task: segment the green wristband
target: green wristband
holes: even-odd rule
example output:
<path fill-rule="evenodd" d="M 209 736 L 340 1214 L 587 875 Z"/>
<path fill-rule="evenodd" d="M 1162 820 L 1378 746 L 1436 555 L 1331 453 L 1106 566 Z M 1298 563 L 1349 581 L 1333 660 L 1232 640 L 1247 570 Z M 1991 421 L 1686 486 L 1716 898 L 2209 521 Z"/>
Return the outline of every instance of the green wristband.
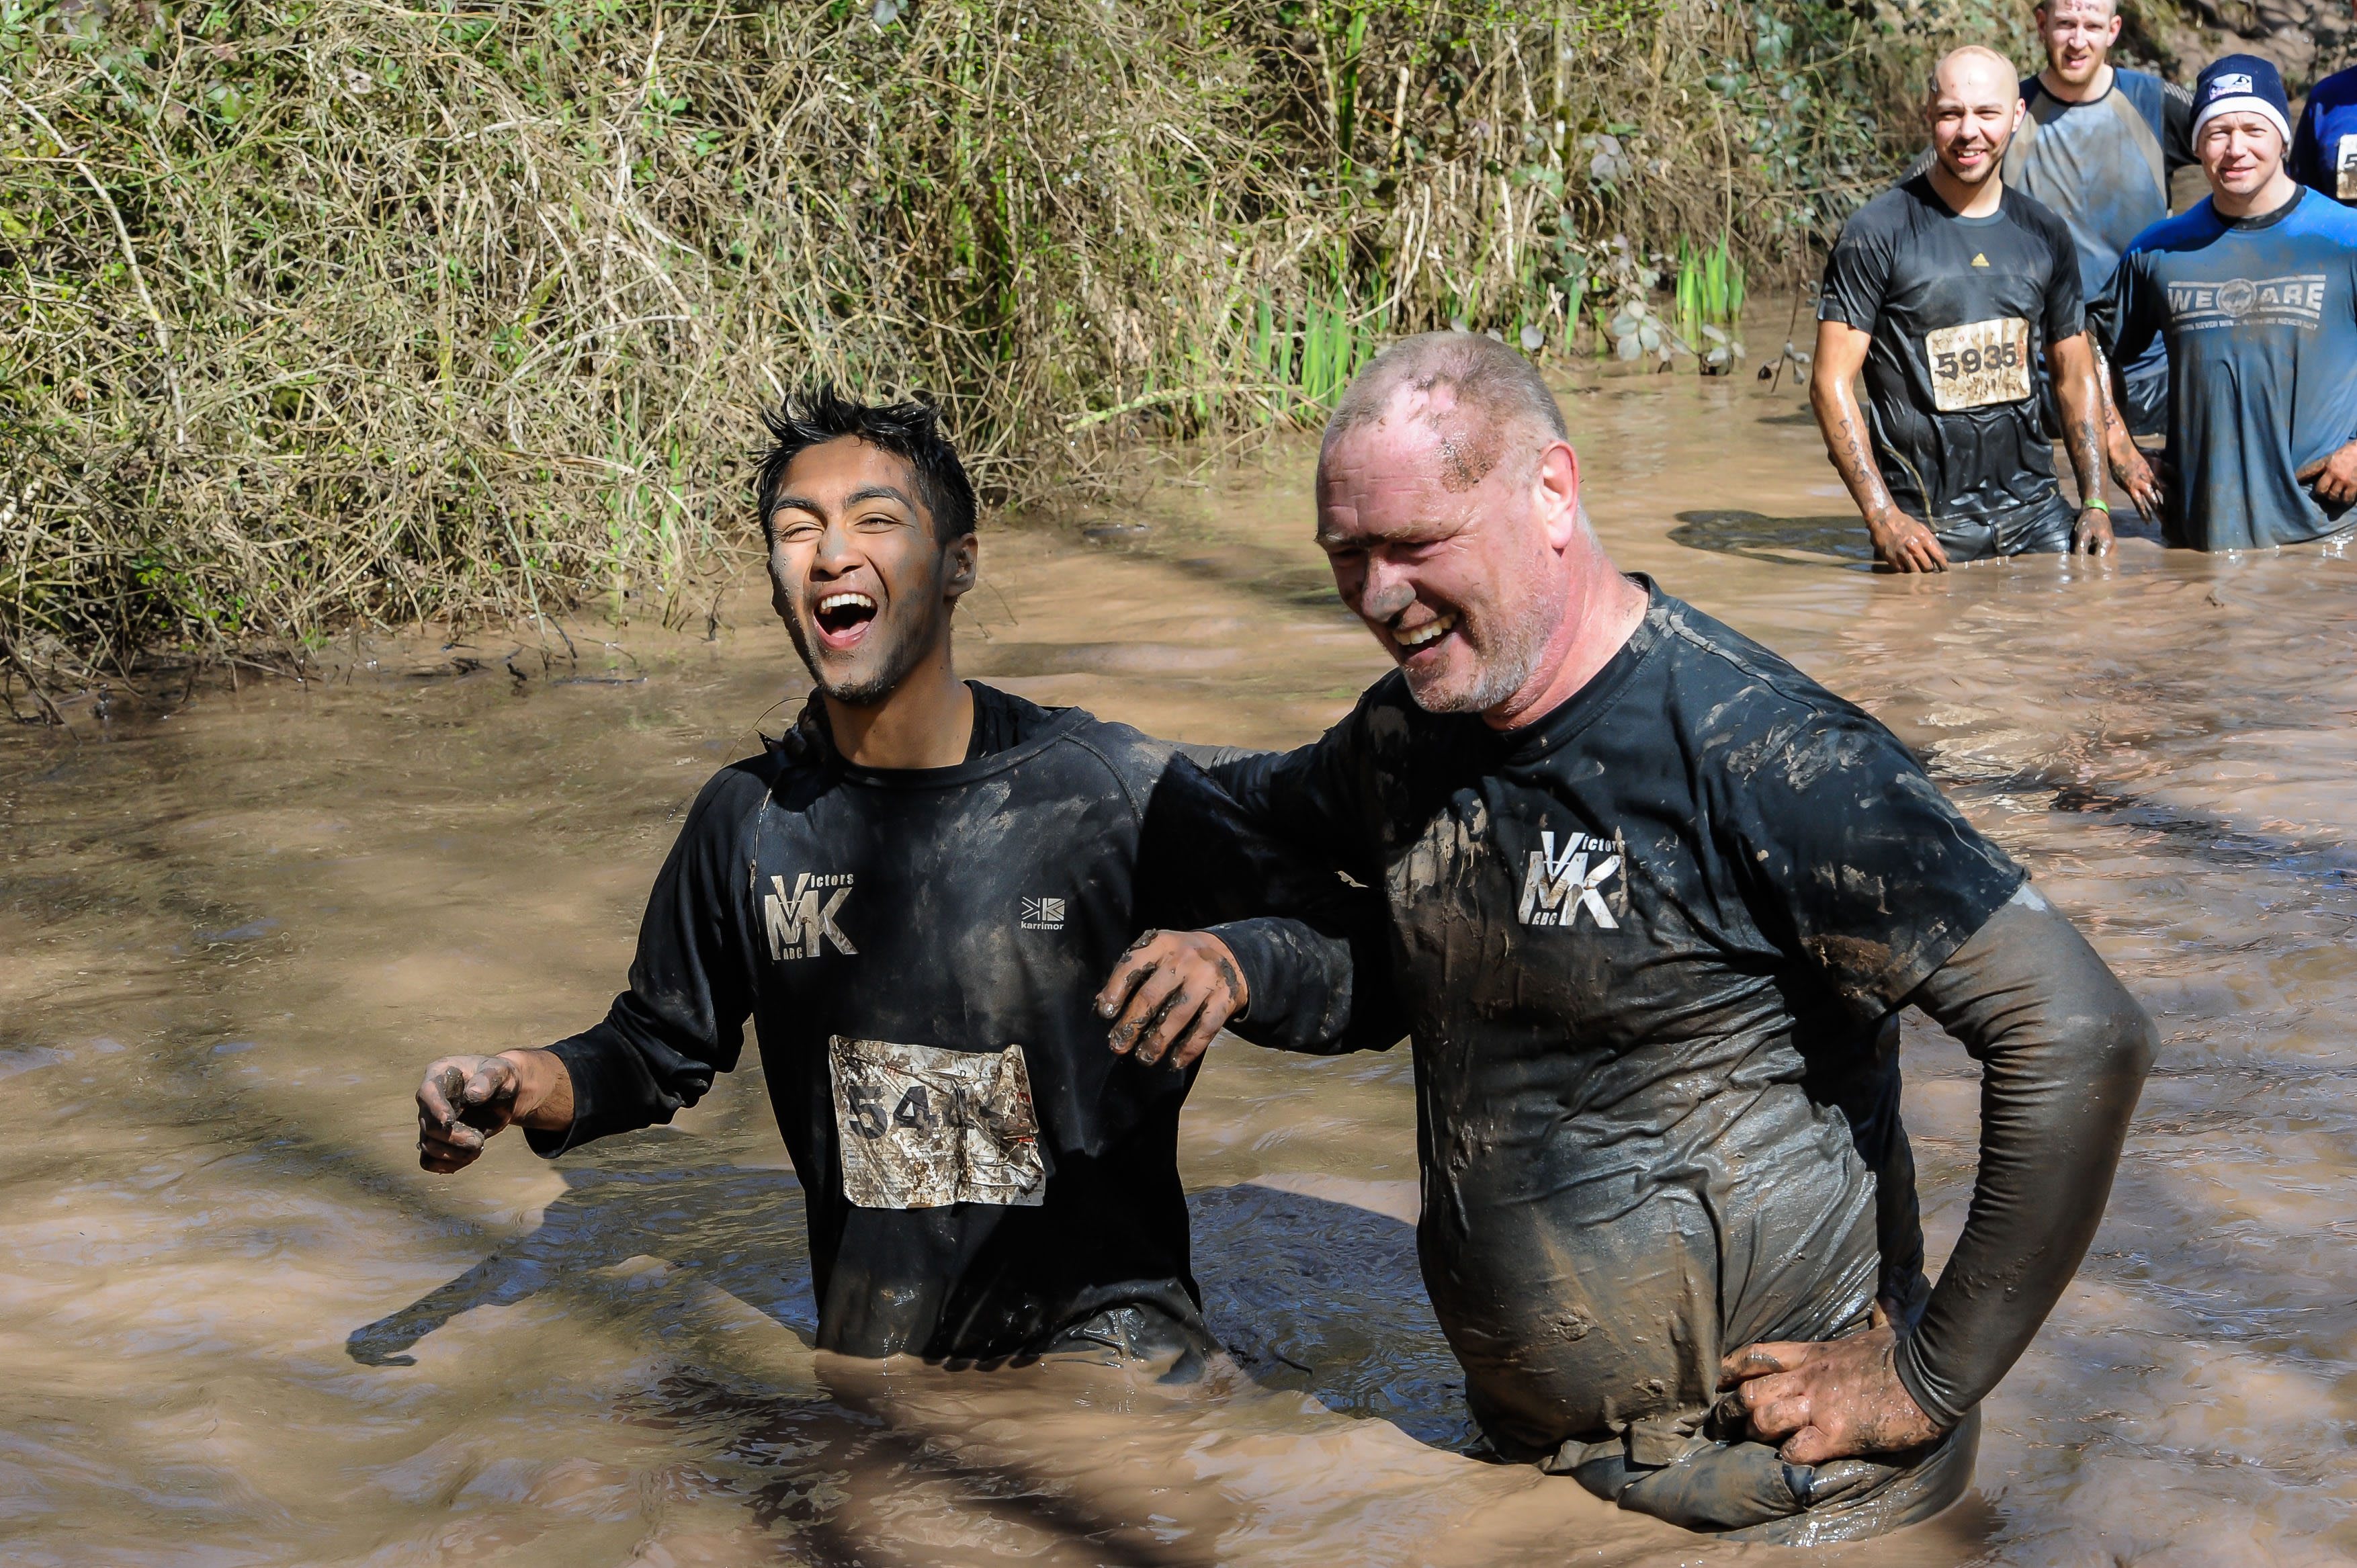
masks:
<path fill-rule="evenodd" d="M 2081 510 L 2102 510 L 2108 515 L 2110 509 L 2107 501 L 2100 498 L 2083 499 Z"/>

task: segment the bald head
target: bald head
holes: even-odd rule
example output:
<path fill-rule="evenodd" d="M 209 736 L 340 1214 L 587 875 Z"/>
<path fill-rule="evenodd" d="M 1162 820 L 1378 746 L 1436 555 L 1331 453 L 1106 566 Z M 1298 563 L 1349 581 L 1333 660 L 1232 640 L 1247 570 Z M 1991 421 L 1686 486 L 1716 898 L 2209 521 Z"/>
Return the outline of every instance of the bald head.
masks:
<path fill-rule="evenodd" d="M 1972 103 L 1992 97 L 2001 102 L 2018 97 L 2018 77 L 2012 62 L 1996 50 L 1982 45 L 1966 45 L 1948 52 L 1935 64 L 1929 85 L 1929 96 L 1935 103 L 1944 98 Z"/>
<path fill-rule="evenodd" d="M 1351 381 L 1325 429 L 1319 465 L 1347 435 L 1363 429 L 1383 430 L 1395 436 L 1427 434 L 1437 451 L 1439 481 L 1449 492 L 1469 491 L 1510 455 L 1534 455 L 1553 441 L 1567 439 L 1567 431 L 1553 393 L 1529 361 L 1512 349 L 1484 335 L 1453 331 L 1428 333 L 1404 339 L 1379 355 Z"/>

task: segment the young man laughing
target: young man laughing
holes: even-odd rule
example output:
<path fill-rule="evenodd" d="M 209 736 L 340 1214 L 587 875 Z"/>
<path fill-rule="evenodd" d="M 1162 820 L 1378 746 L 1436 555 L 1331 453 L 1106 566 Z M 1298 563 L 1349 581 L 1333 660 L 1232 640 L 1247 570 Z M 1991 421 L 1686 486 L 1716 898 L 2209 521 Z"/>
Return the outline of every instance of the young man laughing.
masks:
<path fill-rule="evenodd" d="M 952 613 L 976 578 L 974 494 L 930 407 L 861 405 L 822 390 L 776 414 L 759 489 L 775 607 L 817 686 L 792 733 L 763 755 L 726 768 L 704 789 L 654 886 L 630 981 L 601 1024 L 547 1047 L 436 1060 L 416 1092 L 423 1165 L 457 1171 L 511 1123 L 545 1156 L 672 1117 L 737 1061 L 745 1017 L 755 1019 L 770 1093 L 804 1194 L 822 1349 L 983 1360 L 1094 1345 L 1145 1357 L 1206 1350 L 1176 1156 L 1177 1122 L 1196 1052 L 1224 1024 L 1262 1043 L 1305 1047 L 1342 1039 L 1352 1011 L 1349 948 L 1300 922 L 1254 916 L 1278 900 L 1317 907 L 1332 877 L 1303 874 L 1242 826 L 1232 803 L 1170 746 L 1073 709 L 1049 710 L 955 676 Z"/>

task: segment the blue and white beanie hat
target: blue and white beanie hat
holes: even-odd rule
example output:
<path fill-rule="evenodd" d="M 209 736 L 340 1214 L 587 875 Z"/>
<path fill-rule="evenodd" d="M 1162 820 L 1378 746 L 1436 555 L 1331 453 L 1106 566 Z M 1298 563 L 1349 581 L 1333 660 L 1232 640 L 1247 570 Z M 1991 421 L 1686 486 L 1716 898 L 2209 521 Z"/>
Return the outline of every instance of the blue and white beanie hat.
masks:
<path fill-rule="evenodd" d="M 2208 120 L 2224 113 L 2255 113 L 2269 119 L 2287 144 L 2290 137 L 2288 100 L 2277 68 L 2270 61 L 2251 54 L 2233 54 L 2221 58 L 2201 71 L 2194 92 L 2195 116 L 2190 133 L 2197 139 Z"/>

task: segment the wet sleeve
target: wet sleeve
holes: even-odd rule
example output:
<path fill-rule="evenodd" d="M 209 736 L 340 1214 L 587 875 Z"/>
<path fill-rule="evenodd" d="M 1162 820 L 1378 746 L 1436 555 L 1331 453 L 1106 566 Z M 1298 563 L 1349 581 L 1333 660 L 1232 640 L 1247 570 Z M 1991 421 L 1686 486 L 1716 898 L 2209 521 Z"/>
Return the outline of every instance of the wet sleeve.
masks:
<path fill-rule="evenodd" d="M 2193 99 L 2190 91 L 2175 82 L 2164 82 L 2162 91 L 2163 133 L 2161 140 L 2166 175 L 2172 177 L 2179 169 L 2198 162 L 2191 145 L 2191 129 L 2194 113 Z"/>
<path fill-rule="evenodd" d="M 1891 258 L 1890 238 L 1859 214 L 1846 225 L 1826 263 L 1817 315 L 1820 321 L 1836 321 L 1861 331 L 1871 332 L 1876 326 L 1889 280 Z"/>
<path fill-rule="evenodd" d="M 1383 867 L 1360 830 L 1359 783 L 1365 772 L 1366 731 L 1383 723 L 1380 684 L 1348 715 L 1316 742 L 1288 752 L 1225 752 L 1204 767 L 1253 828 L 1326 868 L 1341 871 L 1364 887 L 1381 886 Z"/>
<path fill-rule="evenodd" d="M 2145 305 L 2146 287 L 2138 253 L 2133 250 L 2122 257 L 2101 296 L 2089 310 L 2090 325 L 2104 353 L 2116 365 L 2132 364 L 2144 354 L 2150 343 L 2155 326 Z"/>
<path fill-rule="evenodd" d="M 1343 884 L 1331 870 L 1254 822 L 1214 779 L 1184 757 L 1174 757 L 1156 785 L 1141 824 L 1139 864 L 1140 913 L 1146 927 L 1208 930 L 1227 944 L 1249 989 L 1249 1006 L 1232 1029 L 1257 1045 L 1319 1054 L 1389 1047 L 1402 1036 L 1387 983 L 1386 915 L 1376 895 Z"/>
<path fill-rule="evenodd" d="M 1890 733 L 1863 713 L 1845 708 L 1817 711 L 1754 749 L 1724 773 L 1730 797 L 1718 804 L 1727 854 L 1748 878 L 1760 927 L 1820 977 L 1835 998 L 1862 1023 L 1873 1024 L 1896 1008 L 2025 882 L 2022 869 L 1966 822 Z"/>
<path fill-rule="evenodd" d="M 2049 214 L 2040 223 L 2052 257 L 2043 304 L 2043 333 L 2048 345 L 2076 336 L 2086 329 L 2086 314 L 2079 271 L 2075 243 L 2062 220 Z"/>
<path fill-rule="evenodd" d="M 2104 1210 L 2124 1139 L 2157 1043 L 2152 1021 L 2070 921 L 2026 886 L 1923 983 L 1912 999 L 1984 1064 L 1979 1166 L 1967 1221 L 1916 1326 L 1898 1348 L 1895 1370 L 1916 1402 L 1943 1427 L 1952 1427 L 1991 1392 L 2029 1344 L 2077 1270 Z"/>
<path fill-rule="evenodd" d="M 767 788 L 743 767 L 724 771 L 702 792 L 656 879 L 643 917 L 629 984 L 599 1025 L 551 1046 L 571 1077 L 576 1118 L 568 1130 L 527 1133 L 533 1150 L 551 1158 L 590 1140 L 671 1120 L 674 1112 L 701 1100 L 716 1074 L 734 1068 L 752 1003 L 748 892 L 733 850 L 747 790 Z"/>

